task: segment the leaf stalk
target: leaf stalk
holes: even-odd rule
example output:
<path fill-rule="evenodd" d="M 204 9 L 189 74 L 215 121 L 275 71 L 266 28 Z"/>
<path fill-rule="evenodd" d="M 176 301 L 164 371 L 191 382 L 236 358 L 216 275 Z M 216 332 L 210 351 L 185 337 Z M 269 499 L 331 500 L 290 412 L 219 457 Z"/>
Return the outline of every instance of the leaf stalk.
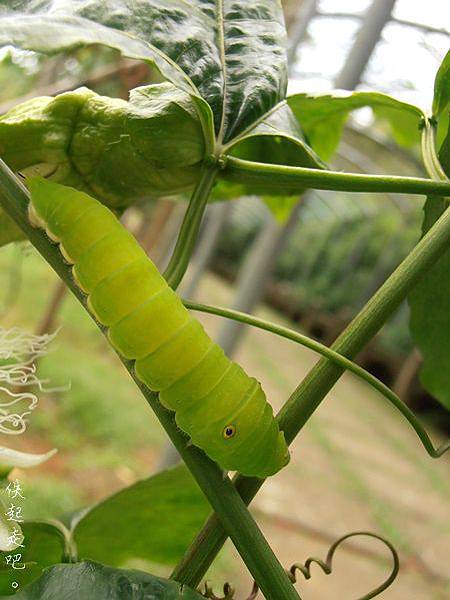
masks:
<path fill-rule="evenodd" d="M 433 195 L 450 196 L 450 182 L 421 178 L 386 175 L 370 175 L 339 172 L 317 169 L 254 162 L 233 157 L 225 158 L 220 176 L 228 181 L 243 184 L 252 185 L 268 193 L 281 194 L 299 194 L 308 188 L 324 190 L 371 193 L 395 193 L 419 195 Z"/>
<path fill-rule="evenodd" d="M 202 170 L 199 181 L 194 190 L 189 203 L 177 240 L 174 250 L 164 275 L 167 283 L 175 290 L 181 282 L 186 271 L 196 243 L 200 226 L 207 204 L 211 190 L 213 186 L 219 169 L 217 165 L 205 165 Z"/>

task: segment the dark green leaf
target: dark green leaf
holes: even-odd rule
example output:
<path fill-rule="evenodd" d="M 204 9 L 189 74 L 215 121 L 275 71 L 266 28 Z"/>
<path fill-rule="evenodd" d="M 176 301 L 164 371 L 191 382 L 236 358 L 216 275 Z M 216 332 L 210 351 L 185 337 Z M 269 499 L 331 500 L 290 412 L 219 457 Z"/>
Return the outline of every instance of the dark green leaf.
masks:
<path fill-rule="evenodd" d="M 6 558 L 11 552 L 0 553 L 0 594 L 8 594 L 13 591 L 12 582 L 17 582 L 21 588 L 40 576 L 44 568 L 59 562 L 63 559 L 65 548 L 65 539 L 62 528 L 58 523 L 34 522 L 25 522 L 20 525 L 24 536 L 23 548 L 19 548 L 11 554 L 21 553 L 21 561 L 27 568 L 13 570 L 11 566 L 6 564 Z"/>
<path fill-rule="evenodd" d="M 438 117 L 446 109 L 450 102 L 450 50 L 444 58 L 436 75 L 434 89 L 434 96 L 432 108 L 434 117 Z"/>
<path fill-rule="evenodd" d="M 423 357 L 423 366 L 421 372 L 421 379 L 425 388 L 445 406 L 450 410 L 450 370 L 449 366 L 450 348 L 450 247 L 419 282 L 410 295 L 409 300 L 411 311 L 410 327 L 412 336 Z M 427 232 L 449 206 L 448 198 L 429 197 L 425 204 L 424 211 L 423 234 Z M 446 174 L 450 177 L 450 129 L 438 155 Z"/>
<path fill-rule="evenodd" d="M 64 0 L 60 2 L 44 1 L 34 2 L 12 0 L 1 4 L 0 45 L 11 44 L 24 48 L 44 52 L 56 52 L 82 45 L 98 43 L 118 49 L 126 56 L 152 62 L 166 78 L 185 90 L 203 97 L 213 109 L 216 129 L 220 142 L 226 142 L 245 129 L 284 98 L 286 87 L 285 30 L 281 5 L 278 0 L 256 0 L 245 2 L 230 0 L 161 0 L 153 2 L 141 0 L 132 3 L 121 0 L 106 2 L 99 0 Z"/>
<path fill-rule="evenodd" d="M 26 588 L 13 595 L 1 596 L 4 600 L 111 600 L 201 600 L 202 596 L 185 586 L 181 586 L 177 582 L 156 577 L 142 571 L 115 569 L 90 561 L 74 564 L 58 564 L 46 570 L 39 579 L 33 582 Z"/>
<path fill-rule="evenodd" d="M 300 124 L 311 146 L 323 160 L 328 160 L 337 148 L 346 122 L 351 111 L 367 106 L 373 109 L 377 117 L 387 120 L 398 143 L 405 145 L 414 145 L 420 142 L 419 124 L 423 114 L 420 108 L 397 100 L 384 94 L 373 92 L 357 92 L 335 91 L 336 92 L 313 95 L 303 93 L 294 95 L 287 98 L 288 103 Z"/>
<path fill-rule="evenodd" d="M 192 477 L 183 465 L 171 470 L 160 473 L 123 490 L 90 509 L 74 526 L 74 537 L 80 557 L 94 559 L 116 566 L 124 564 L 128 559 L 139 558 L 162 564 L 174 564 L 182 555 L 210 511 L 209 506 Z"/>
<path fill-rule="evenodd" d="M 174 45 L 169 34 L 164 33 L 161 39 L 165 51 L 187 72 L 211 107 L 215 118 L 215 127 L 219 144 L 228 142 L 273 108 L 285 96 L 287 81 L 286 57 L 285 53 L 286 35 L 281 4 L 278 0 L 255 0 L 244 2 L 233 0 L 194 0 L 187 11 L 198 16 L 195 24 L 183 23 L 179 29 L 184 38 L 182 44 Z M 185 2 L 170 2 L 185 10 Z"/>

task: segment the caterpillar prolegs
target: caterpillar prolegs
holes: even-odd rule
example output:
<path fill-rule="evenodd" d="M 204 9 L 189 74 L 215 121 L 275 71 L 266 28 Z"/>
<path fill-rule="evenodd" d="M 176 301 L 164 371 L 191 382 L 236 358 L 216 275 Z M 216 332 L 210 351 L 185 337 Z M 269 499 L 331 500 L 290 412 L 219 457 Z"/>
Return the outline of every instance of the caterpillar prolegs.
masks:
<path fill-rule="evenodd" d="M 285 440 L 259 383 L 225 355 L 222 349 L 210 339 L 199 322 L 188 312 L 177 295 L 169 286 L 132 235 L 124 228 L 109 209 L 85 193 L 37 177 L 29 181 L 31 196 L 29 215 L 33 225 L 43 228 L 60 249 L 67 262 L 73 265 L 73 275 L 77 284 L 87 296 L 88 307 L 99 322 L 108 328 L 108 338 L 115 349 L 125 358 L 133 360 L 137 377 L 152 390 L 158 392 L 161 404 L 174 412 L 177 425 L 202 449 L 225 470 L 233 470 L 249 476 L 265 477 L 274 474 L 288 462 L 289 455 Z"/>

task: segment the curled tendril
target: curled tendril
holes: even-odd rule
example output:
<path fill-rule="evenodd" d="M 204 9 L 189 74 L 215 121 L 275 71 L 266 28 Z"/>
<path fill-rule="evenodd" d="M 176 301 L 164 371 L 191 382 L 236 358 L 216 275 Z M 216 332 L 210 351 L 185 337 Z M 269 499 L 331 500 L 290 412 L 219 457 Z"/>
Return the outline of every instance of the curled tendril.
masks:
<path fill-rule="evenodd" d="M 49 393 L 57 391 L 66 391 L 70 389 L 70 385 L 54 387 L 47 387 L 48 379 L 40 379 L 36 373 L 36 365 L 32 362 L 36 357 L 33 358 L 24 363 L 15 363 L 0 365 L 0 383 L 4 382 L 15 387 L 37 386 L 39 391 Z"/>
<path fill-rule="evenodd" d="M 314 563 L 320 566 L 324 573 L 328 575 L 332 573 L 334 555 L 337 549 L 342 543 L 350 538 L 358 536 L 364 536 L 374 538 L 382 542 L 390 550 L 393 560 L 393 568 L 388 578 L 379 586 L 358 599 L 359 600 L 369 600 L 377 596 L 387 589 L 395 580 L 399 571 L 399 558 L 396 550 L 390 542 L 381 536 L 371 532 L 361 531 L 357 531 L 345 535 L 335 541 L 328 551 L 325 561 L 314 557 L 308 558 L 303 565 L 299 564 L 293 564 L 288 573 L 292 582 L 296 583 L 296 572 L 300 571 L 306 580 L 311 579 L 311 565 Z"/>
<path fill-rule="evenodd" d="M 25 417 L 31 413 L 29 411 L 18 415 L 20 414 L 6 414 L 0 416 L 0 433 L 8 434 L 13 435 L 20 435 L 26 430 L 27 422 Z"/>
<path fill-rule="evenodd" d="M 7 401 L 0 401 L 0 433 L 15 435 L 19 435 L 25 431 L 27 422 L 25 417 L 28 416 L 37 404 L 37 398 L 34 394 L 27 392 L 19 392 L 15 393 L 4 387 L 0 387 L 0 394 L 5 394 L 11 398 L 13 398 Z M 26 407 L 24 412 L 10 412 L 12 406 L 24 403 Z"/>
<path fill-rule="evenodd" d="M 5 393 L 13 399 L 8 402 L 0 402 L 0 414 L 6 414 L 6 409 L 10 407 L 23 401 L 28 402 L 28 409 L 33 410 L 37 404 L 37 400 L 35 395 L 31 393 L 27 392 L 19 392 L 15 393 L 4 387 L 0 387 L 0 391 Z"/>
<path fill-rule="evenodd" d="M 10 329 L 0 328 L 0 360 L 15 360 L 18 362 L 22 362 L 31 358 L 34 359 L 41 355 L 47 354 L 49 344 L 55 337 L 58 333 L 40 335 L 36 335 L 20 329 L 16 327 Z"/>
<path fill-rule="evenodd" d="M 46 386 L 47 380 L 42 380 L 38 377 L 35 363 L 38 358 L 48 353 L 48 346 L 58 333 L 39 335 L 35 335 L 15 327 L 11 329 L 0 327 L 0 433 L 19 435 L 26 430 L 27 422 L 26 418 L 37 405 L 38 400 L 37 395 L 24 389 L 34 385 L 42 392 L 54 391 Z"/>
<path fill-rule="evenodd" d="M 210 584 L 206 581 L 204 584 L 204 588 L 203 596 L 211 600 L 233 600 L 235 592 L 235 590 L 230 583 L 226 582 L 223 587 L 223 596 L 216 596 Z"/>
<path fill-rule="evenodd" d="M 208 582 L 204 582 L 205 590 L 202 595 L 210 600 L 234 600 L 235 590 L 230 583 L 226 582 L 223 587 L 223 593 L 224 595 L 220 597 L 215 595 L 212 588 Z M 251 593 L 245 600 L 253 600 L 257 597 L 259 590 L 258 585 L 254 581 Z"/>
<path fill-rule="evenodd" d="M 350 538 L 358 536 L 364 536 L 374 538 L 382 542 L 390 550 L 393 560 L 393 568 L 388 578 L 379 586 L 356 600 L 369 600 L 377 596 L 387 589 L 395 580 L 398 574 L 400 564 L 397 552 L 393 545 L 387 540 L 381 536 L 371 532 L 361 531 L 357 531 L 345 535 L 338 539 L 329 549 L 325 560 L 313 557 L 308 558 L 304 564 L 293 563 L 287 574 L 294 585 L 297 581 L 296 572 L 300 572 L 307 581 L 311 578 L 311 566 L 313 563 L 318 565 L 326 575 L 332 574 L 334 555 L 337 549 L 342 543 Z M 254 600 L 258 593 L 259 589 L 255 581 L 252 594 L 247 600 Z M 219 599 L 214 596 L 205 596 L 214 600 L 228 600 L 228 597 Z"/>

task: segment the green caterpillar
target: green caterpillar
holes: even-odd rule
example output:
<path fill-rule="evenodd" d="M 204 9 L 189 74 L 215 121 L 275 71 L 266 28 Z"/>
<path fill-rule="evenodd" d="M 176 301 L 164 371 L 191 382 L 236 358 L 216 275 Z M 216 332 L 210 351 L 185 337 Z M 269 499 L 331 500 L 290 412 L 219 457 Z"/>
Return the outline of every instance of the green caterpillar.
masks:
<path fill-rule="evenodd" d="M 177 424 L 191 439 L 225 470 L 238 471 L 246 475 L 264 477 L 274 474 L 288 462 L 289 454 L 285 441 L 259 382 L 247 375 L 239 365 L 227 358 L 222 349 L 210 339 L 199 322 L 191 316 L 131 234 L 125 229 L 110 210 L 85 193 L 37 177 L 29 181 L 31 196 L 29 211 L 31 223 L 45 230 L 50 238 L 58 244 L 64 257 L 73 267 L 74 280 L 87 296 L 87 305 L 98 321 L 108 328 L 108 338 L 115 349 L 125 358 L 133 360 L 137 377 L 152 390 L 159 392 L 160 403 L 174 412 Z"/>

